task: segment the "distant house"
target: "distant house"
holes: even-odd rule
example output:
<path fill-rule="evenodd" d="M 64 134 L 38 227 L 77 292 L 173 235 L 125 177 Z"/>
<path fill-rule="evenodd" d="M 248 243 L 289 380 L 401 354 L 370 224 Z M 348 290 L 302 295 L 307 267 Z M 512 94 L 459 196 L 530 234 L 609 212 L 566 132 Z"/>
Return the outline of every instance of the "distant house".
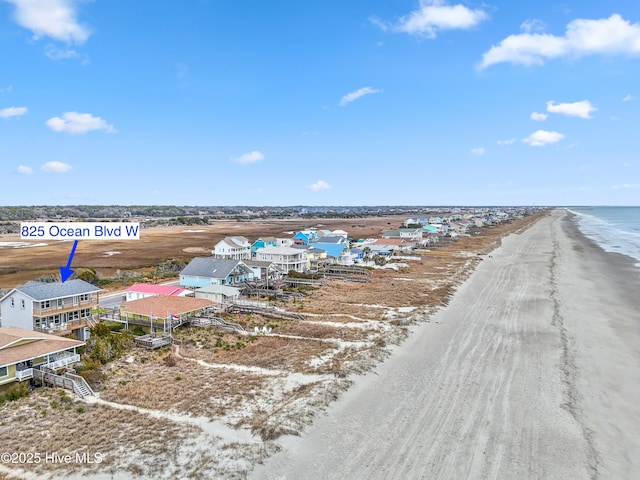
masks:
<path fill-rule="evenodd" d="M 80 356 L 75 349 L 85 345 L 84 342 L 72 339 L 16 327 L 1 327 L 0 332 L 0 389 L 14 382 L 27 380 L 33 378 L 33 369 L 46 367 L 52 370 L 72 365 L 80 360 Z"/>
<path fill-rule="evenodd" d="M 400 228 L 400 229 L 384 231 L 381 238 L 398 238 L 419 241 L 422 237 L 422 227 L 416 228 Z"/>
<path fill-rule="evenodd" d="M 74 279 L 63 282 L 56 282 L 50 283 L 35 281 L 28 282 L 9 291 L 5 296 L 0 299 L 0 315 L 3 327 L 15 327 L 63 336 L 71 334 L 81 340 L 86 340 L 89 335 L 88 327 L 92 319 L 92 310 L 98 308 L 100 289 L 89 283 L 79 279 Z"/>
<path fill-rule="evenodd" d="M 248 239 L 242 236 L 229 236 L 219 241 L 214 247 L 212 254 L 214 258 L 223 259 L 243 260 L 251 258 L 251 244 Z"/>
<path fill-rule="evenodd" d="M 263 238 L 259 238 L 253 242 L 250 248 L 251 253 L 252 257 L 253 257 L 258 249 L 267 247 L 272 246 L 278 246 L 278 240 L 274 237 L 265 237 Z"/>
<path fill-rule="evenodd" d="M 346 239 L 348 236 L 348 232 L 347 232 L 344 230 L 340 229 L 336 229 L 331 232 L 330 236 L 333 236 L 342 237 Z"/>
<path fill-rule="evenodd" d="M 322 237 L 316 242 L 311 243 L 310 245 L 322 250 L 326 251 L 327 258 L 331 259 L 333 263 L 344 265 L 349 265 L 353 264 L 353 258 L 350 252 L 349 243 L 345 237 L 341 236 L 329 236 L 325 237 Z"/>
<path fill-rule="evenodd" d="M 291 246 L 295 244 L 294 240 L 293 238 L 275 237 L 265 237 L 257 239 L 252 245 L 251 250 L 252 258 L 256 259 L 255 258 L 257 252 L 260 248 L 271 247 Z"/>
<path fill-rule="evenodd" d="M 125 291 L 126 297 L 126 301 L 134 300 L 151 296 L 163 295 L 178 296 L 187 296 L 194 293 L 192 291 L 178 286 L 168 285 L 158 285 L 139 283 L 128 287 Z"/>
<path fill-rule="evenodd" d="M 196 298 L 201 299 L 205 299 L 217 303 L 229 303 L 240 296 L 241 290 L 235 287 L 224 285 L 209 285 L 209 286 L 198 289 L 195 293 Z"/>
<path fill-rule="evenodd" d="M 201 288 L 210 285 L 233 285 L 254 279 L 253 271 L 241 260 L 219 259 L 211 257 L 196 257 L 180 272 L 180 285 L 184 287 Z"/>
<path fill-rule="evenodd" d="M 281 279 L 285 272 L 282 271 L 275 262 L 269 261 L 247 260 L 243 262 L 253 271 L 255 281 L 256 280 L 263 281 L 277 281 Z"/>
<path fill-rule="evenodd" d="M 298 249 L 291 247 L 267 247 L 261 249 L 256 252 L 256 260 L 273 262 L 275 264 L 282 270 L 286 272 L 290 270 L 294 270 L 298 272 L 303 272 L 307 267 L 307 255 L 305 249 Z"/>
<path fill-rule="evenodd" d="M 317 247 L 314 245 L 293 245 L 290 247 L 302 250 L 306 252 L 307 263 L 306 270 L 316 270 L 327 263 L 327 251 Z"/>
<path fill-rule="evenodd" d="M 295 244 L 303 244 L 307 245 L 312 242 L 316 241 L 318 238 L 318 232 L 314 230 L 303 230 L 305 231 L 300 231 L 295 234 L 293 238 Z"/>
<path fill-rule="evenodd" d="M 382 251 L 391 252 L 395 250 L 400 251 L 409 251 L 413 249 L 417 246 L 417 242 L 399 238 L 383 238 L 381 239 L 377 239 L 372 243 L 367 245 L 374 254 Z"/>

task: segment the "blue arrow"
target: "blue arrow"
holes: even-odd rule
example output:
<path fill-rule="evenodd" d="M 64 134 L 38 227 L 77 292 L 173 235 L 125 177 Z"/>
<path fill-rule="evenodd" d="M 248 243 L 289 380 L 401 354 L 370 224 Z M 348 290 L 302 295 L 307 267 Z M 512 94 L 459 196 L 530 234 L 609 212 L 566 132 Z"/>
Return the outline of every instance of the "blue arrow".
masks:
<path fill-rule="evenodd" d="M 70 268 L 75 252 L 78 242 L 78 240 L 75 240 L 67 263 L 66 267 L 61 266 L 60 269 L 61 278 L 63 283 L 70 277 L 71 277 L 75 271 Z"/>

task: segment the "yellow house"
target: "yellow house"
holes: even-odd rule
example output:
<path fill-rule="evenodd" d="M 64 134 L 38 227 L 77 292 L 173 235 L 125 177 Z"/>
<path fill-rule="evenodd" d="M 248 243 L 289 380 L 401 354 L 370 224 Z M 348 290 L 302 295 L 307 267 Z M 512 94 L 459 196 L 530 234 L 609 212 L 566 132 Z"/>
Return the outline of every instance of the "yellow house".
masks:
<path fill-rule="evenodd" d="M 326 261 L 327 257 L 327 251 L 320 248 L 315 247 L 311 246 L 306 248 L 307 256 L 307 270 L 316 270 L 322 266 L 323 266 Z"/>
<path fill-rule="evenodd" d="M 24 381 L 33 378 L 33 370 L 45 367 L 55 370 L 74 364 L 80 360 L 80 356 L 77 352 L 77 348 L 86 344 L 82 341 L 16 327 L 0 327 L 0 389 L 7 385 L 17 381 Z"/>

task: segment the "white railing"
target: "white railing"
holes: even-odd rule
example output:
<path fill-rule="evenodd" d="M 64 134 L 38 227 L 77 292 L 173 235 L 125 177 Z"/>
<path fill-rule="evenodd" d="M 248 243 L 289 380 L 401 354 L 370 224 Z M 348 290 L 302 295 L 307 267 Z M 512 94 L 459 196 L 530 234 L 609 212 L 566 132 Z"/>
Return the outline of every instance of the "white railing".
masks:
<path fill-rule="evenodd" d="M 70 354 L 56 357 L 56 359 L 45 364 L 42 366 L 54 370 L 61 368 L 80 361 L 80 354 Z"/>
<path fill-rule="evenodd" d="M 19 381 L 29 378 L 33 376 L 33 368 L 30 368 L 19 371 L 16 371 L 15 376 L 15 378 Z"/>

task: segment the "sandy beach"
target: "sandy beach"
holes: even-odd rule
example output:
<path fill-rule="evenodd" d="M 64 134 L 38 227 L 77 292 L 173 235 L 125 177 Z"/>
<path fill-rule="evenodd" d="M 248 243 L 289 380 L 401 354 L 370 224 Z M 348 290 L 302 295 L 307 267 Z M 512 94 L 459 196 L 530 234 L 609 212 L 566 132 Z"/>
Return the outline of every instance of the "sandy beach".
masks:
<path fill-rule="evenodd" d="M 518 479 L 523 478 L 576 479 L 636 479 L 640 474 L 640 298 L 640 272 L 629 257 L 604 252 L 578 232 L 566 211 L 558 209 L 521 234 L 508 236 L 459 289 L 449 305 L 415 328 L 410 338 L 373 372 L 364 376 L 300 437 L 285 437 L 283 450 L 255 469 L 252 479 Z"/>

